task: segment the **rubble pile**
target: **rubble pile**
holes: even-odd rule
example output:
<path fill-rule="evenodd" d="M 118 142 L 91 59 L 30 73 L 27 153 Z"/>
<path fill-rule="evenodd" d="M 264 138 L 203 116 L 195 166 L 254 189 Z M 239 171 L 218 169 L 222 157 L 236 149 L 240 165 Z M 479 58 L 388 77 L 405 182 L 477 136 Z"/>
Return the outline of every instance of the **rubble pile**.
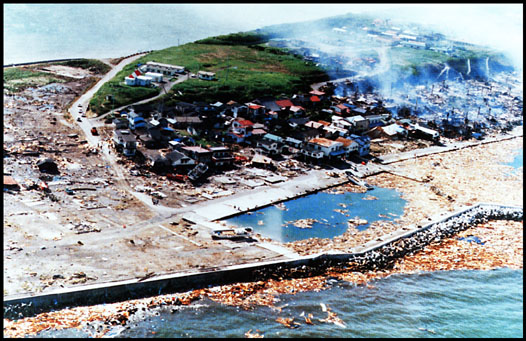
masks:
<path fill-rule="evenodd" d="M 180 305 L 188 305 L 197 300 L 205 297 L 221 303 L 250 309 L 257 305 L 273 307 L 279 300 L 278 295 L 310 291 L 317 291 L 330 288 L 334 280 L 369 286 L 371 281 L 397 273 L 413 273 L 423 271 L 467 269 L 491 269 L 499 267 L 523 268 L 523 232 L 522 213 L 516 210 L 493 207 L 485 207 L 474 213 L 452 219 L 440 226 L 460 229 L 470 227 L 463 231 L 442 240 L 431 234 L 426 236 L 433 241 L 427 246 L 414 243 L 413 255 L 403 251 L 404 257 L 396 259 L 390 268 L 386 269 L 356 271 L 355 262 L 331 266 L 325 261 L 320 261 L 322 266 L 303 266 L 295 268 L 287 268 L 279 267 L 269 273 L 259 272 L 255 274 L 268 279 L 195 290 L 180 294 L 166 295 L 117 303 L 85 307 L 79 307 L 41 314 L 16 320 L 4 319 L 4 337 L 21 337 L 34 334 L 49 328 L 59 329 L 68 328 L 91 328 L 94 337 L 104 336 L 113 326 L 124 325 L 138 313 L 164 307 L 172 309 Z M 373 259 L 382 263 L 382 252 L 393 252 L 407 246 L 408 240 L 403 239 L 389 247 L 373 252 L 369 258 L 363 257 L 364 264 Z M 464 241 L 459 238 L 478 235 L 485 245 Z M 337 316 L 328 315 L 324 322 L 335 323 L 340 322 Z M 503 219 L 520 220 L 516 221 L 505 220 L 487 221 L 497 216 Z M 312 324 L 312 316 L 308 317 Z M 425 239 L 424 234 L 419 237 Z"/>
<path fill-rule="evenodd" d="M 422 229 L 408 237 L 386 245 L 360 256 L 355 256 L 350 265 L 356 270 L 372 270 L 390 267 L 396 260 L 406 255 L 420 250 L 432 242 L 437 242 L 445 238 L 453 235 L 474 225 L 479 225 L 491 220 L 521 221 L 523 218 L 523 210 L 506 207 L 492 206 L 479 206 L 457 216 L 452 217 L 445 221 L 437 223 L 426 229 Z"/>
<path fill-rule="evenodd" d="M 383 173 L 367 178 L 368 183 L 374 186 L 395 189 L 402 193 L 402 199 L 409 201 L 399 222 L 403 225 L 415 224 L 424 219 L 445 211 L 453 211 L 456 206 L 472 205 L 477 202 L 493 202 L 506 203 L 512 205 L 522 205 L 523 192 L 522 173 L 512 176 L 506 175 L 506 170 L 512 168 L 501 163 L 512 161 L 515 152 L 523 146 L 523 140 L 519 138 L 458 150 L 452 153 L 443 153 L 421 157 L 415 160 L 408 160 L 396 163 L 396 167 L 400 173 L 409 173 L 418 178 L 425 178 L 431 173 L 433 178 L 428 182 L 423 184 L 412 180 L 387 173 Z"/>

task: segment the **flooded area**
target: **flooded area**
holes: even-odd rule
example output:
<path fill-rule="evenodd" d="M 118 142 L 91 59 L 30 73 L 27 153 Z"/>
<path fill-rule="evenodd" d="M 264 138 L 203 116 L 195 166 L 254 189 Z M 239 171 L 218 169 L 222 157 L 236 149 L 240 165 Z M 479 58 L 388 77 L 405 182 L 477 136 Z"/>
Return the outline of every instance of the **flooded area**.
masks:
<path fill-rule="evenodd" d="M 368 228 L 372 222 L 381 220 L 392 221 L 403 214 L 405 202 L 396 190 L 377 187 L 364 193 L 345 192 L 336 189 L 320 192 L 228 219 L 224 222 L 240 227 L 252 227 L 255 232 L 279 242 L 290 242 L 312 238 L 331 238 L 341 235 L 346 232 L 349 227 L 350 222 L 355 224 L 357 229 L 362 231 Z M 312 212 L 316 212 L 315 217 Z"/>
<path fill-rule="evenodd" d="M 518 152 L 518 153 L 515 157 L 512 162 L 508 163 L 505 164 L 511 166 L 516 170 L 517 170 L 523 167 L 523 149 L 521 148 Z"/>

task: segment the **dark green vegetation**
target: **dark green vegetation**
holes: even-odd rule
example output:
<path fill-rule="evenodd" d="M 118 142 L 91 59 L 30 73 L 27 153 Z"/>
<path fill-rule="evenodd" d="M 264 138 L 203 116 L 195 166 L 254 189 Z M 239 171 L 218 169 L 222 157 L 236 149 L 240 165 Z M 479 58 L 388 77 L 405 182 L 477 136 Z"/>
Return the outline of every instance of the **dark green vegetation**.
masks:
<path fill-rule="evenodd" d="M 195 43 L 200 44 L 205 44 L 228 45 L 249 45 L 260 44 L 264 43 L 268 41 L 267 35 L 262 34 L 258 34 L 254 32 L 250 32 L 244 33 L 245 32 L 236 33 L 211 37 L 196 41 Z"/>
<path fill-rule="evenodd" d="M 111 109 L 112 103 L 105 98 L 112 93 L 115 107 L 132 103 L 159 94 L 158 88 L 131 87 L 123 84 L 124 77 L 133 72 L 137 64 L 152 61 L 183 66 L 190 72 L 207 71 L 216 73 L 217 80 L 211 81 L 191 79 L 175 85 L 163 99 L 167 106 L 179 101 L 199 101 L 210 102 L 234 100 L 240 102 L 248 101 L 264 95 L 291 95 L 295 93 L 308 91 L 311 83 L 329 79 L 323 70 L 297 56 L 288 53 L 284 50 L 263 45 L 266 36 L 250 33 L 238 33 L 230 35 L 207 38 L 197 42 L 155 51 L 140 58 L 135 62 L 127 66 L 97 92 L 90 103 L 91 110 L 100 114 Z"/>
<path fill-rule="evenodd" d="M 66 82 L 61 78 L 60 78 L 48 73 L 38 71 L 34 71 L 28 68 L 18 67 L 10 67 L 8 68 L 4 68 L 3 76 L 4 88 L 12 92 L 17 92 L 29 87 L 41 86 L 46 85 L 51 83 L 55 83 Z"/>
<path fill-rule="evenodd" d="M 133 71 L 134 67 L 127 66 L 122 71 L 118 73 L 116 77 L 104 84 L 91 99 L 89 105 L 90 110 L 98 116 L 111 110 L 118 107 L 152 97 L 159 93 L 159 89 L 152 87 L 133 87 L 125 85 L 123 79 Z"/>

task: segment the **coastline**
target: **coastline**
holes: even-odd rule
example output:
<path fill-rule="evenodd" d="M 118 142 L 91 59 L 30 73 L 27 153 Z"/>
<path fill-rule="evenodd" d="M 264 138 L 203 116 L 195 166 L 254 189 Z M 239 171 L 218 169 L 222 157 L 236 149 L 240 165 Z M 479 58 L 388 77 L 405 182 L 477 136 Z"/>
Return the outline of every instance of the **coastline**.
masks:
<path fill-rule="evenodd" d="M 189 304 L 202 297 L 207 297 L 226 304 L 230 303 L 248 306 L 254 302 L 272 305 L 274 301 L 273 297 L 282 293 L 290 293 L 290 288 L 303 288 L 309 290 L 321 290 L 328 276 L 338 276 L 345 280 L 364 286 L 372 279 L 396 273 L 413 273 L 417 271 L 431 271 L 453 269 L 479 269 L 486 270 L 498 267 L 522 268 L 522 255 L 518 254 L 511 259 L 491 263 L 476 261 L 459 263 L 454 261 L 461 254 L 463 259 L 495 259 L 502 256 L 501 251 L 510 249 L 522 251 L 522 222 L 516 223 L 501 222 L 499 223 L 472 227 L 461 234 L 428 246 L 421 252 L 403 259 L 394 266 L 393 272 L 352 272 L 343 274 L 332 271 L 322 276 L 298 279 L 269 280 L 264 283 L 257 282 L 223 286 L 211 293 L 196 291 L 112 304 L 103 309 L 99 306 L 89 307 L 79 307 L 15 321 L 10 321 L 8 325 L 21 332 L 35 327 L 35 322 L 53 321 L 52 316 L 70 316 L 74 313 L 77 321 L 84 319 L 106 321 L 100 323 L 110 326 L 112 321 L 134 307 L 146 306 L 153 309 L 174 302 L 178 304 Z M 436 173 L 433 181 L 439 181 L 436 185 L 441 184 L 443 192 L 456 197 L 452 203 L 445 195 L 440 196 L 422 184 L 388 174 L 380 174 L 366 179 L 371 183 L 401 190 L 408 203 L 399 224 L 412 223 L 445 211 L 450 211 L 458 204 L 472 204 L 473 192 L 478 193 L 478 199 L 495 202 L 503 197 L 507 203 L 522 205 L 522 176 L 504 178 L 503 172 L 508 166 L 500 164 L 513 159 L 513 151 L 522 146 L 522 138 L 469 148 L 467 152 L 459 151 L 423 157 L 416 160 L 403 161 L 399 164 L 416 172 L 428 172 L 430 164 L 441 162 L 448 165 L 447 172 L 435 168 Z M 460 242 L 455 238 L 471 234 L 477 235 L 487 241 L 509 240 L 510 244 L 504 245 L 496 244 L 493 253 L 472 243 Z M 486 168 L 482 178 L 476 173 L 468 173 L 464 161 L 473 159 L 475 154 L 477 158 L 468 164 L 470 168 L 477 169 L 488 161 L 491 166 Z M 372 227 L 362 232 L 374 239 L 380 231 L 389 232 L 383 225 L 379 232 L 379 227 Z M 478 188 L 500 188 L 490 183 L 498 183 L 501 187 L 509 182 L 504 193 L 497 190 L 480 192 Z M 238 292 L 236 288 L 255 295 L 242 295 L 234 299 L 231 292 Z M 262 295 L 256 290 L 258 286 L 265 289 L 266 294 Z M 475 184 L 474 189 L 465 191 Z M 427 197 L 434 198 L 422 202 Z M 56 323 L 53 328 L 61 328 Z M 460 184 L 469 187 L 464 189 Z"/>
<path fill-rule="evenodd" d="M 111 331 L 114 332 L 116 326 L 125 326 L 138 318 L 144 318 L 144 314 L 135 314 L 141 310 L 147 314 L 152 313 L 163 307 L 189 305 L 206 297 L 219 303 L 243 308 L 249 310 L 256 306 L 266 306 L 274 308 L 280 294 L 295 294 L 299 292 L 326 290 L 329 278 L 369 287 L 368 282 L 395 274 L 410 274 L 433 271 L 464 270 L 487 270 L 504 267 L 515 269 L 522 269 L 522 248 L 517 247 L 522 244 L 522 221 L 512 222 L 505 220 L 483 222 L 487 219 L 482 216 L 482 222 L 457 234 L 430 244 L 417 252 L 401 258 L 395 258 L 393 266 L 375 268 L 376 261 L 372 260 L 365 269 L 359 270 L 351 263 L 326 267 L 298 267 L 275 272 L 268 278 L 250 282 L 224 285 L 192 290 L 184 293 L 172 294 L 100 305 L 67 309 L 45 313 L 15 321 L 4 320 L 4 335 L 14 337 L 33 334 L 45 329 L 82 328 L 98 338 Z M 461 237 L 470 236 L 475 232 L 486 245 L 463 241 Z M 396 250 L 399 243 L 395 242 L 389 249 Z M 508 253 L 510 248 L 521 251 L 513 254 Z M 454 223 L 462 230 L 463 224 Z M 470 214 L 477 220 L 477 215 Z"/>

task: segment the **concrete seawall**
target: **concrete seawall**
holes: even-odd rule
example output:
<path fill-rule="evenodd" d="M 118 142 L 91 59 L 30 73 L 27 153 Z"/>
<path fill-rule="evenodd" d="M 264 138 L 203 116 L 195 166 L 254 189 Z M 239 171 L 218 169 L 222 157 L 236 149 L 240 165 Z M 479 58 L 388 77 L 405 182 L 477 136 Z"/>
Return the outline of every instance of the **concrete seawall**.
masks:
<path fill-rule="evenodd" d="M 411 226 L 381 237 L 374 241 L 353 249 L 348 253 L 332 252 L 301 257 L 292 260 L 253 263 L 226 267 L 215 271 L 160 276 L 142 281 L 132 280 L 64 289 L 51 293 L 39 295 L 20 295 L 4 298 L 4 317 L 14 319 L 39 313 L 73 306 L 94 305 L 180 292 L 212 286 L 241 282 L 255 281 L 281 277 L 304 277 L 315 274 L 321 274 L 328 265 L 344 265 L 351 270 L 373 270 L 387 267 L 399 258 L 423 248 L 430 243 L 455 234 L 473 225 L 492 220 L 523 220 L 523 207 L 481 203 L 460 210 L 446 216 L 438 217 L 434 221 L 422 226 Z M 403 245 L 399 245 L 399 240 Z"/>

